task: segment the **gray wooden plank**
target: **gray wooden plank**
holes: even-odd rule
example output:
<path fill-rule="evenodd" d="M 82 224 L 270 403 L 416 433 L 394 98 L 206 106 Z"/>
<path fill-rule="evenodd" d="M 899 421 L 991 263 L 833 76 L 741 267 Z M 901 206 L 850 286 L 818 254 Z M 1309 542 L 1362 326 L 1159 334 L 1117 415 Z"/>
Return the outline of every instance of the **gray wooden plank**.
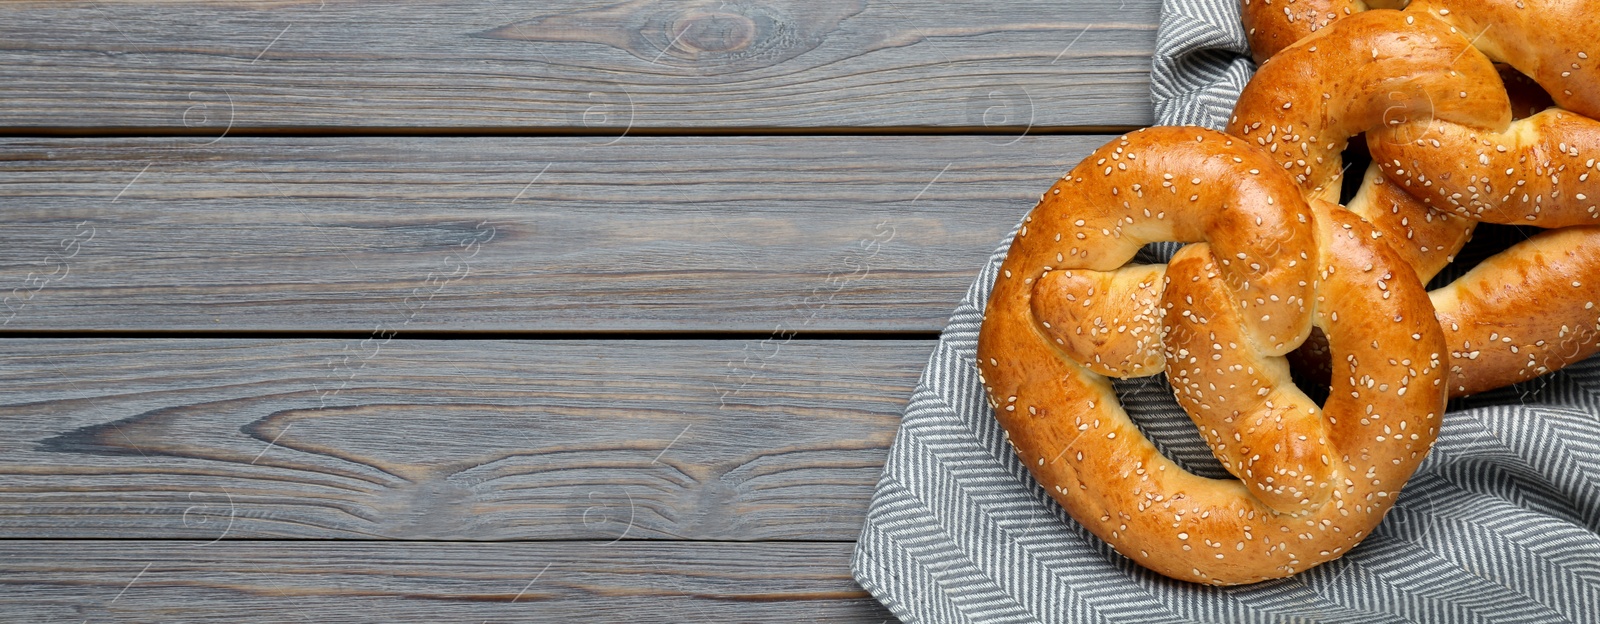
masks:
<path fill-rule="evenodd" d="M 232 138 L 199 147 L 190 139 L 0 139 L 0 323 L 6 331 L 50 330 L 641 331 L 704 330 L 779 331 L 934 331 L 940 329 L 995 245 L 1055 179 L 1108 136 L 823 136 L 819 137 L 630 137 L 613 145 L 596 138 Z"/>
<path fill-rule="evenodd" d="M 115 2 L 0 2 L 0 128 L 25 129 L 119 127 L 220 136 L 230 129 L 337 128 L 576 129 L 615 133 L 629 129 L 762 128 L 890 126 L 988 128 L 1142 125 L 1152 122 L 1147 80 L 1160 2 L 1152 0 L 1036 2 L 957 0 L 696 0 L 692 2 L 563 0 L 533 3 L 504 0 L 321 0 L 229 2 L 138 0 Z"/>
<path fill-rule="evenodd" d="M 848 543 L 567 542 L 545 543 L 486 543 L 82 541 L 0 540 L 0 609 L 10 621 L 227 622 L 337 623 L 387 621 L 448 622 L 525 621 L 556 622 L 855 622 L 880 624 L 893 618 L 850 578 Z"/>
<path fill-rule="evenodd" d="M 0 537 L 13 538 L 544 540 L 854 540 L 913 384 L 932 347 L 931 341 L 687 340 L 610 341 L 394 340 L 10 339 L 0 349 Z"/>

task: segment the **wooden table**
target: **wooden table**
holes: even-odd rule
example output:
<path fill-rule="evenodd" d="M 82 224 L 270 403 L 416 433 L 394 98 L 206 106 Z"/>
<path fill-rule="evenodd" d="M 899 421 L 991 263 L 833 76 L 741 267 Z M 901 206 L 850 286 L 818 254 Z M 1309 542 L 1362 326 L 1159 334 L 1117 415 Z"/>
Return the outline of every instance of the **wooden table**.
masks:
<path fill-rule="evenodd" d="M 307 0 L 236 2 L 128 0 L 0 3 L 0 281 L 5 354 L 0 370 L 0 620 L 16 622 L 719 621 L 878 622 L 893 618 L 851 579 L 848 559 L 904 404 L 944 322 L 993 248 L 1047 184 L 1111 134 L 1151 123 L 1147 81 L 1159 3 L 884 0 L 577 1 Z"/>

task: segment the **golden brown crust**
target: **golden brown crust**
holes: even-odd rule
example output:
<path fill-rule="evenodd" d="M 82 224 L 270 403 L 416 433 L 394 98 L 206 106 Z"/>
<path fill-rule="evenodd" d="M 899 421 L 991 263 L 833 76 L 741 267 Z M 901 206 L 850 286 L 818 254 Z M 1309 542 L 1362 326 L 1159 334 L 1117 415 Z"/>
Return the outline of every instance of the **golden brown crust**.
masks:
<path fill-rule="evenodd" d="M 1121 378 L 1133 378 L 1160 374 L 1165 365 L 1161 342 L 1162 320 L 1157 303 L 1160 297 L 1164 265 L 1146 265 L 1113 272 L 1058 270 L 1045 273 L 1035 286 L 1031 306 L 1042 333 L 1071 358 L 1097 374 Z"/>
<path fill-rule="evenodd" d="M 1452 395 L 1462 396 L 1530 379 L 1584 359 L 1600 350 L 1600 237 L 1600 225 L 1546 231 L 1484 261 L 1466 275 L 1431 294 L 1450 349 L 1451 373 L 1449 384 Z"/>
<path fill-rule="evenodd" d="M 1165 322 L 1164 341 L 1168 378 L 1178 402 L 1193 419 L 1218 461 L 1246 486 L 1247 490 L 1270 509 L 1289 514 L 1311 511 L 1327 502 L 1333 469 L 1328 459 L 1339 451 L 1329 445 L 1328 434 L 1318 406 L 1291 384 L 1281 383 L 1288 376 L 1285 362 L 1252 349 L 1241 329 L 1248 324 L 1230 300 L 1236 295 L 1214 278 L 1218 271 L 1208 244 L 1198 243 L 1182 248 L 1166 267 L 1166 287 L 1162 297 Z"/>
<path fill-rule="evenodd" d="M 1476 225 L 1474 220 L 1433 209 L 1385 178 L 1376 164 L 1369 166 L 1356 196 L 1346 205 L 1348 209 L 1373 225 L 1413 269 L 1422 283 L 1428 282 L 1453 260 L 1455 255 L 1469 240 Z"/>
<path fill-rule="evenodd" d="M 1242 0 L 1241 17 L 1255 60 L 1260 63 L 1276 54 L 1284 48 L 1325 27 L 1335 20 L 1366 8 L 1356 0 Z"/>
<path fill-rule="evenodd" d="M 1342 176 L 1341 153 L 1350 137 L 1377 128 L 1389 128 L 1384 140 L 1409 141 L 1442 121 L 1502 131 L 1510 122 L 1510 106 L 1494 65 L 1442 22 L 1396 11 L 1376 10 L 1353 15 L 1295 44 L 1264 63 L 1241 95 L 1227 130 L 1268 150 L 1312 197 L 1336 202 Z"/>
<path fill-rule="evenodd" d="M 1426 16 L 1445 21 L 1480 50 L 1497 61 L 1508 63 L 1543 87 L 1559 106 L 1593 118 L 1600 117 L 1600 36 L 1600 14 L 1591 3 L 1580 0 L 1412 0 L 1376 0 L 1364 3 L 1359 0 L 1241 0 L 1241 17 L 1258 64 L 1339 20 L 1369 9 L 1401 9 L 1418 16 Z"/>
<path fill-rule="evenodd" d="M 1600 224 L 1600 122 L 1548 105 L 1552 102 L 1586 112 L 1600 109 L 1600 71 L 1588 58 L 1600 32 L 1600 13 L 1580 3 L 1545 0 L 1501 1 L 1432 0 L 1412 3 L 1404 12 L 1375 10 L 1348 16 L 1288 46 L 1264 64 L 1241 98 L 1229 131 L 1267 146 L 1279 163 L 1293 173 L 1310 198 L 1331 199 L 1341 181 L 1339 154 L 1349 136 L 1363 132 L 1380 177 L 1369 170 L 1350 209 L 1372 222 L 1424 280 L 1430 279 L 1462 247 L 1476 221 L 1555 227 Z M 1595 320 L 1570 286 L 1563 290 L 1552 285 L 1573 283 L 1572 276 L 1600 274 L 1600 257 L 1574 251 L 1560 263 L 1549 263 L 1541 245 L 1523 244 L 1506 251 L 1463 282 L 1436 293 L 1454 353 L 1479 355 L 1453 357 L 1452 393 L 1458 395 L 1515 383 L 1581 359 L 1595 350 L 1593 337 L 1581 332 Z M 1526 299 L 1489 292 L 1560 297 L 1533 311 Z M 1491 59 L 1507 62 L 1552 92 L 1545 94 L 1518 71 L 1492 66 Z M 1480 348 L 1491 338 L 1508 348 L 1490 357 Z M 1457 293 L 1479 293 L 1459 300 Z M 1522 344 L 1505 344 L 1508 335 Z"/>
<path fill-rule="evenodd" d="M 1372 228 L 1347 211 L 1310 207 L 1266 153 L 1222 134 L 1195 128 L 1154 128 L 1125 136 L 1098 150 L 1056 184 L 1029 216 L 1001 267 L 984 317 L 977 354 L 980 377 L 1008 438 L 1035 477 L 1074 518 L 1128 557 L 1169 577 L 1215 584 L 1237 584 L 1282 577 L 1336 558 L 1369 534 L 1434 440 L 1444 400 L 1444 343 L 1429 300 L 1399 254 L 1375 241 Z M 1199 478 L 1163 457 L 1122 411 L 1107 379 L 1070 356 L 1036 315 L 1039 292 L 1079 307 L 1098 277 L 1053 281 L 1049 274 L 1117 271 L 1143 243 L 1156 240 L 1209 241 L 1182 252 L 1167 269 L 1160 316 L 1174 342 L 1166 346 L 1166 370 L 1182 386 L 1178 393 L 1228 466 L 1255 485 Z M 1303 341 L 1313 321 L 1328 333 L 1338 372 L 1336 393 L 1320 411 L 1294 389 L 1281 356 Z M 1110 294 L 1098 285 L 1095 296 L 1119 296 L 1146 291 L 1124 283 Z M 1074 301 L 1059 293 L 1077 287 Z"/>
<path fill-rule="evenodd" d="M 1440 123 L 1414 139 L 1400 141 L 1381 132 L 1369 133 L 1368 148 L 1386 176 L 1432 207 L 1484 222 L 1559 227 L 1600 223 L 1600 122 L 1558 109 L 1551 109 L 1513 123 L 1503 131 Z"/>
<path fill-rule="evenodd" d="M 1406 7 L 1406 13 L 1431 16 L 1448 23 L 1490 57 L 1513 66 L 1542 86 L 1559 106 L 1592 118 L 1600 116 L 1600 30 L 1600 15 L 1593 3 L 1583 0 L 1414 0 Z"/>

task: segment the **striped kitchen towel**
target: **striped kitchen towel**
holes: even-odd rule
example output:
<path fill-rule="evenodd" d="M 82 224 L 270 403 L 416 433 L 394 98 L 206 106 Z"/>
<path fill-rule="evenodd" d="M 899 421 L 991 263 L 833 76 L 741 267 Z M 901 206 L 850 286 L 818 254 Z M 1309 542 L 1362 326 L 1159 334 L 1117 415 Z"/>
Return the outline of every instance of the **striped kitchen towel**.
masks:
<path fill-rule="evenodd" d="M 1378 529 L 1347 556 L 1290 578 L 1228 589 L 1168 580 L 1122 557 L 1071 519 L 1030 476 L 1005 443 L 984 399 L 973 361 L 981 314 L 1011 236 L 1006 237 L 952 316 L 910 400 L 856 548 L 853 566 L 857 581 L 906 622 L 1487 622 L 1600 622 L 1600 357 L 1518 386 L 1453 402 L 1435 447 Z M 1165 0 L 1153 67 L 1152 94 L 1159 123 L 1222 127 L 1253 69 L 1234 0 Z M 1175 402 L 1162 377 L 1116 384 L 1127 410 L 1169 457 L 1202 476 L 1226 477 Z M 1515 229 L 1488 235 L 1517 236 Z"/>

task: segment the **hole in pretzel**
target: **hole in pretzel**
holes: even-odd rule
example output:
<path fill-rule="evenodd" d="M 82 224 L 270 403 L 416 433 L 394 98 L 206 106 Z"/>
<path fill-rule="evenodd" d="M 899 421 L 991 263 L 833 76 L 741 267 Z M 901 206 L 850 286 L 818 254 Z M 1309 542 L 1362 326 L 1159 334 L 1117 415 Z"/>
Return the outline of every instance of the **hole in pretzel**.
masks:
<path fill-rule="evenodd" d="M 1332 375 L 1332 356 L 1327 337 L 1320 327 L 1313 327 L 1311 334 L 1303 344 L 1288 355 L 1292 381 L 1306 396 L 1320 407 L 1324 407 L 1331 393 Z"/>
<path fill-rule="evenodd" d="M 1217 459 L 1196 428 L 1177 402 L 1165 374 L 1155 376 L 1129 379 L 1112 379 L 1112 386 L 1123 408 L 1137 428 L 1150 440 L 1163 455 L 1184 469 L 1203 477 L 1219 479 L 1230 479 L 1234 478 Z"/>
<path fill-rule="evenodd" d="M 1495 64 L 1506 90 L 1511 104 L 1513 119 L 1523 119 L 1538 113 L 1554 105 L 1553 98 L 1531 78 L 1508 65 Z"/>
<path fill-rule="evenodd" d="M 1343 170 L 1339 200 L 1340 205 L 1348 205 L 1356 196 L 1364 180 L 1363 172 L 1367 170 L 1372 161 L 1364 133 L 1351 138 L 1346 148 L 1342 153 Z"/>

